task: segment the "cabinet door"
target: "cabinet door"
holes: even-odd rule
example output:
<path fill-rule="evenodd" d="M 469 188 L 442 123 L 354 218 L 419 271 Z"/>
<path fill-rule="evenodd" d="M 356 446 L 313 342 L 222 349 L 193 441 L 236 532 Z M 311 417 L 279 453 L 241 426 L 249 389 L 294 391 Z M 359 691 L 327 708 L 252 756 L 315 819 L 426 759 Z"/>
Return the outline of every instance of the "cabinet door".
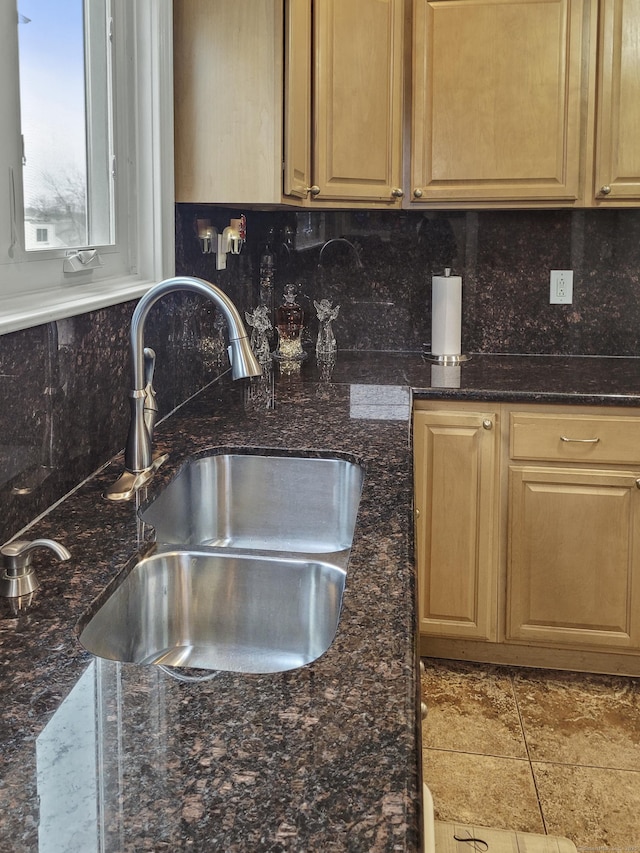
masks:
<path fill-rule="evenodd" d="M 174 0 L 174 71 L 176 200 L 180 202 L 261 203 L 279 203 L 282 199 L 282 126 L 283 16 L 282 0 L 230 4 L 227 0 Z"/>
<path fill-rule="evenodd" d="M 507 573 L 508 595 L 507 639 L 558 646 L 635 648 L 639 645 L 640 607 L 640 496 L 634 475 L 628 472 L 513 466 L 509 473 L 509 540 Z"/>
<path fill-rule="evenodd" d="M 285 95 L 284 134 L 284 195 L 306 200 L 311 184 L 311 80 L 312 76 L 311 7 L 309 0 L 286 0 L 285 14 Z"/>
<path fill-rule="evenodd" d="M 415 499 L 420 631 L 431 636 L 495 640 L 497 628 L 498 510 L 498 439 L 497 415 L 493 412 L 481 413 L 416 411 L 414 418 Z"/>
<path fill-rule="evenodd" d="M 600 0 L 600 23 L 598 90 L 596 125 L 596 161 L 595 176 L 597 201 L 613 203 L 623 200 L 640 200 L 640 0 Z"/>
<path fill-rule="evenodd" d="M 582 0 L 416 0 L 414 7 L 414 36 L 411 173 L 412 201 L 511 201 L 542 200 L 575 201 L 579 194 L 583 5 Z"/>
<path fill-rule="evenodd" d="M 322 0 L 314 4 L 314 122 L 313 183 L 319 187 L 318 202 L 325 199 L 394 202 L 399 206 L 401 192 L 402 78 L 403 54 L 403 2 L 398 0 Z"/>

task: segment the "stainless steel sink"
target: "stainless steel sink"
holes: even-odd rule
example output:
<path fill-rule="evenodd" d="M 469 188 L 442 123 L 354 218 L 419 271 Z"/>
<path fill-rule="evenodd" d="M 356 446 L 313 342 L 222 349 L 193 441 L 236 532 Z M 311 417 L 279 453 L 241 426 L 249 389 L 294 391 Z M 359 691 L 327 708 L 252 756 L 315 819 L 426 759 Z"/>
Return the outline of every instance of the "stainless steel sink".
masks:
<path fill-rule="evenodd" d="M 151 504 L 140 512 L 141 519 L 155 528 L 157 542 L 190 546 L 206 545 L 288 552 L 327 553 L 347 549 L 351 545 L 363 480 L 363 470 L 359 465 L 341 458 L 315 458 L 294 456 L 221 453 L 190 459 Z"/>
<path fill-rule="evenodd" d="M 156 530 L 157 552 L 137 563 L 96 612 L 79 620 L 80 642 L 90 652 L 104 658 L 126 662 L 258 673 L 276 672 L 297 668 L 313 661 L 329 648 L 337 631 L 348 562 L 363 481 L 363 469 L 357 464 L 338 457 L 304 457 L 276 452 L 242 453 L 225 451 L 191 458 L 139 516 Z"/>
<path fill-rule="evenodd" d="M 155 554 L 139 562 L 80 632 L 80 643 L 98 657 L 141 664 L 160 664 L 253 673 L 277 672 L 297 668 L 315 660 L 329 648 L 337 630 L 345 581 L 345 571 L 321 560 L 310 561 L 278 556 L 174 550 Z"/>

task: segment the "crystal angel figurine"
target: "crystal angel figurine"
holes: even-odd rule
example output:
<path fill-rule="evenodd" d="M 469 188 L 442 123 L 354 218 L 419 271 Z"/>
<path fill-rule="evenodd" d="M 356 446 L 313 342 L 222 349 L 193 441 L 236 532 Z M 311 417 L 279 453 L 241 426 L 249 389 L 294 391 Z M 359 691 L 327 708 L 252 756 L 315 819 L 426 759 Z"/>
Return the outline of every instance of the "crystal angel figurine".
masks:
<path fill-rule="evenodd" d="M 251 312 L 246 311 L 245 316 L 247 323 L 251 328 L 251 332 L 250 343 L 253 351 L 259 363 L 264 367 L 271 365 L 271 357 L 269 341 L 269 333 L 272 329 L 272 325 L 268 315 L 268 306 L 262 305 L 257 307 Z"/>
<path fill-rule="evenodd" d="M 337 318 L 340 307 L 339 305 L 332 307 L 331 301 L 322 298 L 319 302 L 314 300 L 314 304 L 320 324 L 316 346 L 316 355 L 318 360 L 326 360 L 335 356 L 337 350 L 337 346 L 331 323 Z"/>

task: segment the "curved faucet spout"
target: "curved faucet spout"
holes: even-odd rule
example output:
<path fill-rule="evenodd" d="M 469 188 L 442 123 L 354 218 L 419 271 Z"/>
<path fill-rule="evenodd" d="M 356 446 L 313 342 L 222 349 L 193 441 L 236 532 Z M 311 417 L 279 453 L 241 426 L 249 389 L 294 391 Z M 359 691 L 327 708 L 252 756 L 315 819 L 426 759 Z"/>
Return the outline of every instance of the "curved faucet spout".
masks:
<path fill-rule="evenodd" d="M 185 291 L 198 294 L 212 301 L 222 312 L 228 324 L 229 342 L 232 349 L 232 378 L 236 379 L 244 377 L 261 375 L 261 371 L 250 348 L 248 335 L 241 318 L 231 299 L 218 287 L 204 280 L 193 277 L 176 277 L 162 281 L 152 287 L 139 301 L 132 317 L 130 336 L 133 377 L 133 389 L 139 391 L 144 390 L 144 326 L 150 310 L 164 296 L 174 292 Z M 239 359 L 234 358 L 237 348 Z M 234 342 L 238 342 L 239 346 L 234 347 Z"/>
<path fill-rule="evenodd" d="M 144 326 L 150 310 L 162 297 L 171 293 L 182 291 L 198 294 L 211 301 L 221 310 L 227 322 L 229 333 L 229 352 L 233 379 L 261 375 L 262 371 L 251 349 L 248 335 L 238 311 L 227 295 L 215 285 L 195 277 L 175 277 L 156 284 L 141 298 L 132 316 L 130 336 L 133 387 L 130 393 L 131 403 L 131 422 L 125 450 L 125 466 L 127 471 L 135 474 L 147 471 L 152 468 L 152 440 L 145 422 L 144 412 L 146 397 Z"/>

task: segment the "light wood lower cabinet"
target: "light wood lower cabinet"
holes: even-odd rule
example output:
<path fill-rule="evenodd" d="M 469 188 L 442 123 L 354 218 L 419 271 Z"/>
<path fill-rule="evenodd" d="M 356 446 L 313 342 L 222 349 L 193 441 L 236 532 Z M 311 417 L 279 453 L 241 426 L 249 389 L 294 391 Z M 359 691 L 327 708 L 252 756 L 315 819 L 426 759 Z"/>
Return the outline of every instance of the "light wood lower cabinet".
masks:
<path fill-rule="evenodd" d="M 423 654 L 489 661 L 640 675 L 640 419 L 621 409 L 488 404 L 484 412 L 475 404 L 417 401 L 414 416 L 415 503 L 420 627 Z"/>
<path fill-rule="evenodd" d="M 509 471 L 508 586 L 506 639 L 584 647 L 638 648 L 640 621 L 640 502 L 635 474 L 624 472 L 525 466 L 512 466 Z"/>
<path fill-rule="evenodd" d="M 433 411 L 417 411 L 414 420 L 414 444 L 416 479 L 415 500 L 418 560 L 420 567 L 420 630 L 430 635 L 495 640 L 497 627 L 496 616 L 497 553 L 496 548 L 498 436 L 497 414 L 490 410 L 485 412 Z"/>

